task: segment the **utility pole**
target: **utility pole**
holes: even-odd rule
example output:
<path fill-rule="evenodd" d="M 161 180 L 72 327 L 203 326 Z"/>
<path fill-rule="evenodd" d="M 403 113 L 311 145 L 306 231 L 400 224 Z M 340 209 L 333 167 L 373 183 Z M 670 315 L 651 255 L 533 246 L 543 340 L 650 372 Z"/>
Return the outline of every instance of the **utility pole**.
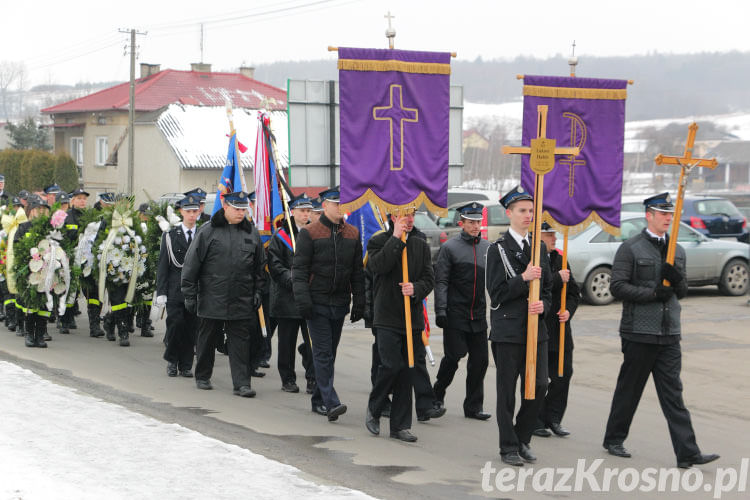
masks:
<path fill-rule="evenodd" d="M 128 168 L 127 193 L 132 195 L 134 190 L 134 127 L 135 105 L 135 62 L 137 50 L 136 49 L 136 35 L 146 35 L 148 32 L 141 32 L 134 29 L 125 30 L 120 28 L 119 33 L 130 33 L 130 75 L 129 98 L 128 140 Z"/>

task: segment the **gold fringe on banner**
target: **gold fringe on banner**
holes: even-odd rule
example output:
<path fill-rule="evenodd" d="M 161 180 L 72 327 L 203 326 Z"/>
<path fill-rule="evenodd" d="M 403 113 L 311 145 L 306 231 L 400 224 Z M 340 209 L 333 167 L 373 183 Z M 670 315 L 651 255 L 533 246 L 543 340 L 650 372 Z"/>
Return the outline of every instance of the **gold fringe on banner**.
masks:
<path fill-rule="evenodd" d="M 426 194 L 422 192 L 413 200 L 404 204 L 394 204 L 388 203 L 383 200 L 369 188 L 366 192 L 358 198 L 350 202 L 341 204 L 339 209 L 343 212 L 352 212 L 369 202 L 377 206 L 382 214 L 391 213 L 397 213 L 403 210 L 415 209 L 424 203 L 429 211 L 439 216 L 443 216 L 447 215 L 447 208 L 439 207 L 430 201 Z"/>
<path fill-rule="evenodd" d="M 625 100 L 627 96 L 627 89 L 598 89 L 557 87 L 524 85 L 523 90 L 523 95 L 528 96 L 537 97 L 581 99 L 600 100 Z"/>
<path fill-rule="evenodd" d="M 434 74 L 449 75 L 451 72 L 450 64 L 436 63 L 422 63 L 408 62 L 396 60 L 367 60 L 345 59 L 338 59 L 338 70 L 363 71 L 376 71 L 380 72 L 391 71 L 397 71 L 407 73 Z"/>
<path fill-rule="evenodd" d="M 567 227 L 570 237 L 587 229 L 589 225 L 593 222 L 597 224 L 606 232 L 616 237 L 620 235 L 620 228 L 613 226 L 605 221 L 598 215 L 596 211 L 592 211 L 590 215 L 582 222 L 574 226 L 567 226 L 558 222 L 545 210 L 543 214 L 542 220 L 559 232 L 563 232 Z"/>

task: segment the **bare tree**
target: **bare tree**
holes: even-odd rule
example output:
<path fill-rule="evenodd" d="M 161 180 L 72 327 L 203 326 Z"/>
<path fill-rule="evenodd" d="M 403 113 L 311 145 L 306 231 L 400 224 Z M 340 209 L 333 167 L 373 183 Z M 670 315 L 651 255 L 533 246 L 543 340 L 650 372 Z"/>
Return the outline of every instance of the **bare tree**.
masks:
<path fill-rule="evenodd" d="M 5 121 L 9 121 L 8 98 L 8 94 L 10 89 L 17 81 L 21 64 L 14 61 L 0 61 L 0 103 L 2 105 Z"/>

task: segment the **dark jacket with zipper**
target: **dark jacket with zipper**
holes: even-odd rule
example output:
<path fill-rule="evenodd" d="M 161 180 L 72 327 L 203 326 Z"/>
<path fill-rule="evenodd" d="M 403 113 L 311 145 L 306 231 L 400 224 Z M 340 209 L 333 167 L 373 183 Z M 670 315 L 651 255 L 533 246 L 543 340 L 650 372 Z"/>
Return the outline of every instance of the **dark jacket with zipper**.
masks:
<path fill-rule="evenodd" d="M 560 311 L 563 282 L 559 272 L 562 268 L 562 256 L 556 249 L 548 254 L 552 276 L 551 305 L 550 313 L 545 318 L 547 328 L 550 339 L 549 344 L 549 349 L 553 351 L 559 352 L 559 337 L 560 325 L 557 313 Z M 570 318 L 565 324 L 565 333 L 564 350 L 569 351 L 573 349 L 573 343 L 571 325 L 571 321 L 577 309 L 580 299 L 580 289 L 571 272 L 570 278 L 567 284 L 566 295 L 566 309 L 570 314 Z M 566 269 L 571 269 L 568 265 Z"/>
<path fill-rule="evenodd" d="M 277 318 L 285 318 L 300 319 L 301 317 L 295 303 L 293 289 L 292 269 L 294 254 L 288 228 L 289 224 L 285 224 L 277 230 L 269 243 L 267 252 L 270 277 L 270 316 Z M 296 242 L 299 232 L 293 217 L 291 217 L 291 224 Z"/>
<path fill-rule="evenodd" d="M 680 319 L 681 307 L 678 299 L 687 295 L 687 280 L 683 279 L 677 287 L 673 287 L 675 293 L 667 302 L 662 302 L 655 297 L 655 289 L 661 282 L 662 266 L 665 260 L 667 242 L 662 250 L 657 243 L 645 230 L 630 238 L 621 245 L 616 253 L 612 270 L 610 289 L 614 297 L 623 301 L 623 307 L 620 325 L 620 333 L 623 338 L 637 342 L 656 343 L 671 343 L 679 341 L 681 330 Z M 683 248 L 677 244 L 674 267 L 685 277 L 686 256 Z"/>
<path fill-rule="evenodd" d="M 510 233 L 506 233 L 487 249 L 486 280 L 490 301 L 491 329 L 490 340 L 494 342 L 521 344 L 526 344 L 527 332 L 529 282 L 524 281 L 522 274 L 526 269 L 530 260 Z M 542 271 L 540 287 L 540 299 L 544 304 L 544 312 L 538 316 L 539 325 L 537 341 L 540 343 L 549 340 L 545 320 L 549 314 L 553 314 L 551 298 L 552 278 L 545 244 L 541 241 L 540 264 Z M 503 248 L 509 267 L 505 267 L 499 247 Z"/>
<path fill-rule="evenodd" d="M 189 303 L 197 301 L 197 316 L 206 318 L 224 320 L 235 320 L 255 318 L 257 314 L 253 304 L 255 294 L 260 295 L 266 277 L 265 266 L 265 253 L 257 230 L 250 220 L 244 219 L 238 224 L 229 224 L 224 214 L 224 210 L 220 209 L 211 218 L 210 223 L 201 226 L 187 252 L 182 272 L 181 289 L 185 299 L 186 308 L 190 310 Z"/>
<path fill-rule="evenodd" d="M 479 236 L 473 237 L 462 231 L 441 247 L 435 268 L 435 315 L 447 317 L 447 328 L 470 332 L 487 332 L 485 289 L 485 268 L 486 256 L 490 243 Z"/>
<path fill-rule="evenodd" d="M 362 258 L 362 246 L 357 228 L 344 222 L 335 224 L 322 214 L 319 221 L 306 225 L 298 234 L 292 272 L 294 298 L 300 315 L 304 318 L 311 318 L 313 304 L 328 306 L 349 307 L 351 299 L 352 309 L 360 315 L 364 312 L 364 280 Z"/>
<path fill-rule="evenodd" d="M 373 283 L 373 302 L 374 312 L 373 327 L 384 328 L 406 331 L 404 298 L 399 283 L 403 282 L 402 265 L 402 251 L 406 247 L 409 281 L 414 285 L 414 295 L 410 298 L 412 331 L 424 331 L 424 315 L 422 301 L 434 288 L 434 274 L 431 259 L 431 252 L 425 236 L 415 227 L 409 234 L 405 243 L 393 236 L 393 228 L 373 235 L 367 245 L 368 257 L 367 269 L 372 273 Z"/>

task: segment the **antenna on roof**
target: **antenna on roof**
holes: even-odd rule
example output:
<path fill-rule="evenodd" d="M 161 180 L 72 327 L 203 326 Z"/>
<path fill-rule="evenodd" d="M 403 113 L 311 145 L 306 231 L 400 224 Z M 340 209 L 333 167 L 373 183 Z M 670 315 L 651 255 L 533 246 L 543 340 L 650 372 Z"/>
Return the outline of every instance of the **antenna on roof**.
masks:
<path fill-rule="evenodd" d="M 204 24 L 200 22 L 200 62 L 203 63 L 204 61 Z"/>

